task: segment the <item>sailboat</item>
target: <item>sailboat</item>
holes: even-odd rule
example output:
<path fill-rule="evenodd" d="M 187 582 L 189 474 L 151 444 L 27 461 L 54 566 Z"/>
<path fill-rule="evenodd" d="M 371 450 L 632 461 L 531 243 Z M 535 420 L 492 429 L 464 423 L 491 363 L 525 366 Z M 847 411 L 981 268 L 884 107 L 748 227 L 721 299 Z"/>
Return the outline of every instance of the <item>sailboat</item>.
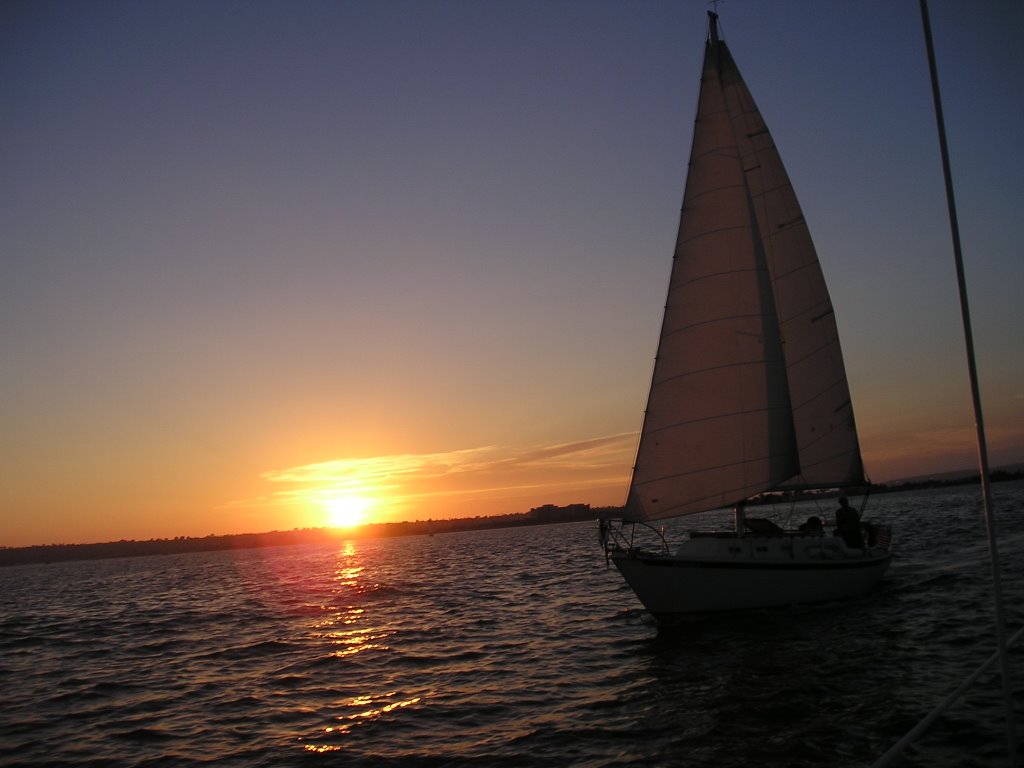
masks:
<path fill-rule="evenodd" d="M 867 486 L 834 312 L 809 230 L 775 144 L 725 42 L 720 38 L 717 13 L 710 12 L 700 92 L 676 247 L 654 372 L 622 520 L 601 520 L 601 537 L 607 555 L 651 614 L 660 621 L 671 621 L 683 614 L 773 607 L 834 600 L 865 594 L 880 582 L 890 563 L 888 526 L 872 526 L 843 537 L 826 529 L 815 515 L 802 530 L 786 530 L 767 518 L 747 517 L 747 502 L 772 491 L 862 488 Z M 691 531 L 674 552 L 660 531 L 654 548 L 636 544 L 638 526 L 656 530 L 651 522 L 733 508 L 734 528 L 722 531 Z"/>

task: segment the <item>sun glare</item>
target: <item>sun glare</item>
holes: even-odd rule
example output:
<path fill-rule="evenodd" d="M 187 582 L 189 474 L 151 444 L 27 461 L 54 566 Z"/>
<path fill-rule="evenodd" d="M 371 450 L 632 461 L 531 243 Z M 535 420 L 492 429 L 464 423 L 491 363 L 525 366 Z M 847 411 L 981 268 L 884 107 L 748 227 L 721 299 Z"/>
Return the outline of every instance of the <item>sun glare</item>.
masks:
<path fill-rule="evenodd" d="M 366 512 L 372 504 L 370 500 L 362 497 L 352 496 L 339 496 L 323 502 L 327 515 L 327 521 L 329 526 L 337 528 L 352 528 L 365 522 Z"/>

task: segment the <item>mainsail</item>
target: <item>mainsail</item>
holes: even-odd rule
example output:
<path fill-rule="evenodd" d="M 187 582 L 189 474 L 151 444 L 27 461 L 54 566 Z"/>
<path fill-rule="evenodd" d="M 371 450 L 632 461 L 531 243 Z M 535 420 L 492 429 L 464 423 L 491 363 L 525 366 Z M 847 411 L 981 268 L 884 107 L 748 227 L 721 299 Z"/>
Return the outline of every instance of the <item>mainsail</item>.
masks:
<path fill-rule="evenodd" d="M 776 147 L 728 49 L 717 33 L 717 16 L 712 13 L 676 249 L 656 362 L 626 509 L 628 520 L 667 518 L 727 506 L 772 488 L 846 486 L 863 483 L 863 469 L 833 309 L 806 223 Z"/>

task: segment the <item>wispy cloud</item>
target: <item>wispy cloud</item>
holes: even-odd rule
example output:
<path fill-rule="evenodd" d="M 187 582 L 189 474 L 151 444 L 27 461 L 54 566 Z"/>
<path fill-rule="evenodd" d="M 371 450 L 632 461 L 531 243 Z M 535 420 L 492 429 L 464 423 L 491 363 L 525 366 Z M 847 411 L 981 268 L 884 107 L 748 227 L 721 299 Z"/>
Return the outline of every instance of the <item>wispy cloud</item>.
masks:
<path fill-rule="evenodd" d="M 378 507 L 389 512 L 452 509 L 452 516 L 459 514 L 456 505 L 505 498 L 531 497 L 536 504 L 546 503 L 559 493 L 625 487 L 636 441 L 636 433 L 623 433 L 567 443 L 527 447 L 485 446 L 444 452 L 337 459 L 267 471 L 261 476 L 269 483 L 279 487 L 262 497 L 232 502 L 230 506 L 308 506 L 339 495 L 354 495 L 376 499 Z"/>

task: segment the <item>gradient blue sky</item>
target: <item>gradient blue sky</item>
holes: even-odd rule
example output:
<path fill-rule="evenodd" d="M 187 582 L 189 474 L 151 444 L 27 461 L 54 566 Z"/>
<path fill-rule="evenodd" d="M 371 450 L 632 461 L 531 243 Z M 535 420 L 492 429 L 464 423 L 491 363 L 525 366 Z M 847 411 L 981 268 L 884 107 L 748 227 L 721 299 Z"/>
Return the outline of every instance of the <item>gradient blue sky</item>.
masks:
<path fill-rule="evenodd" d="M 685 177 L 706 24 L 704 1 L 310 1 L 32 2 L 0 6 L 0 479 L 0 545 L 199 535 L 323 525 L 331 505 L 360 500 L 377 520 L 518 512 L 547 502 L 621 504 L 646 396 Z M 867 469 L 876 481 L 972 466 L 975 447 L 953 264 L 918 3 L 911 0 L 855 2 L 729 0 L 720 7 L 724 35 L 778 143 L 815 238 L 837 312 Z M 931 9 L 953 164 L 993 464 L 1024 460 L 1024 220 L 1020 188 L 1024 169 L 1024 3 L 932 1 Z"/>

